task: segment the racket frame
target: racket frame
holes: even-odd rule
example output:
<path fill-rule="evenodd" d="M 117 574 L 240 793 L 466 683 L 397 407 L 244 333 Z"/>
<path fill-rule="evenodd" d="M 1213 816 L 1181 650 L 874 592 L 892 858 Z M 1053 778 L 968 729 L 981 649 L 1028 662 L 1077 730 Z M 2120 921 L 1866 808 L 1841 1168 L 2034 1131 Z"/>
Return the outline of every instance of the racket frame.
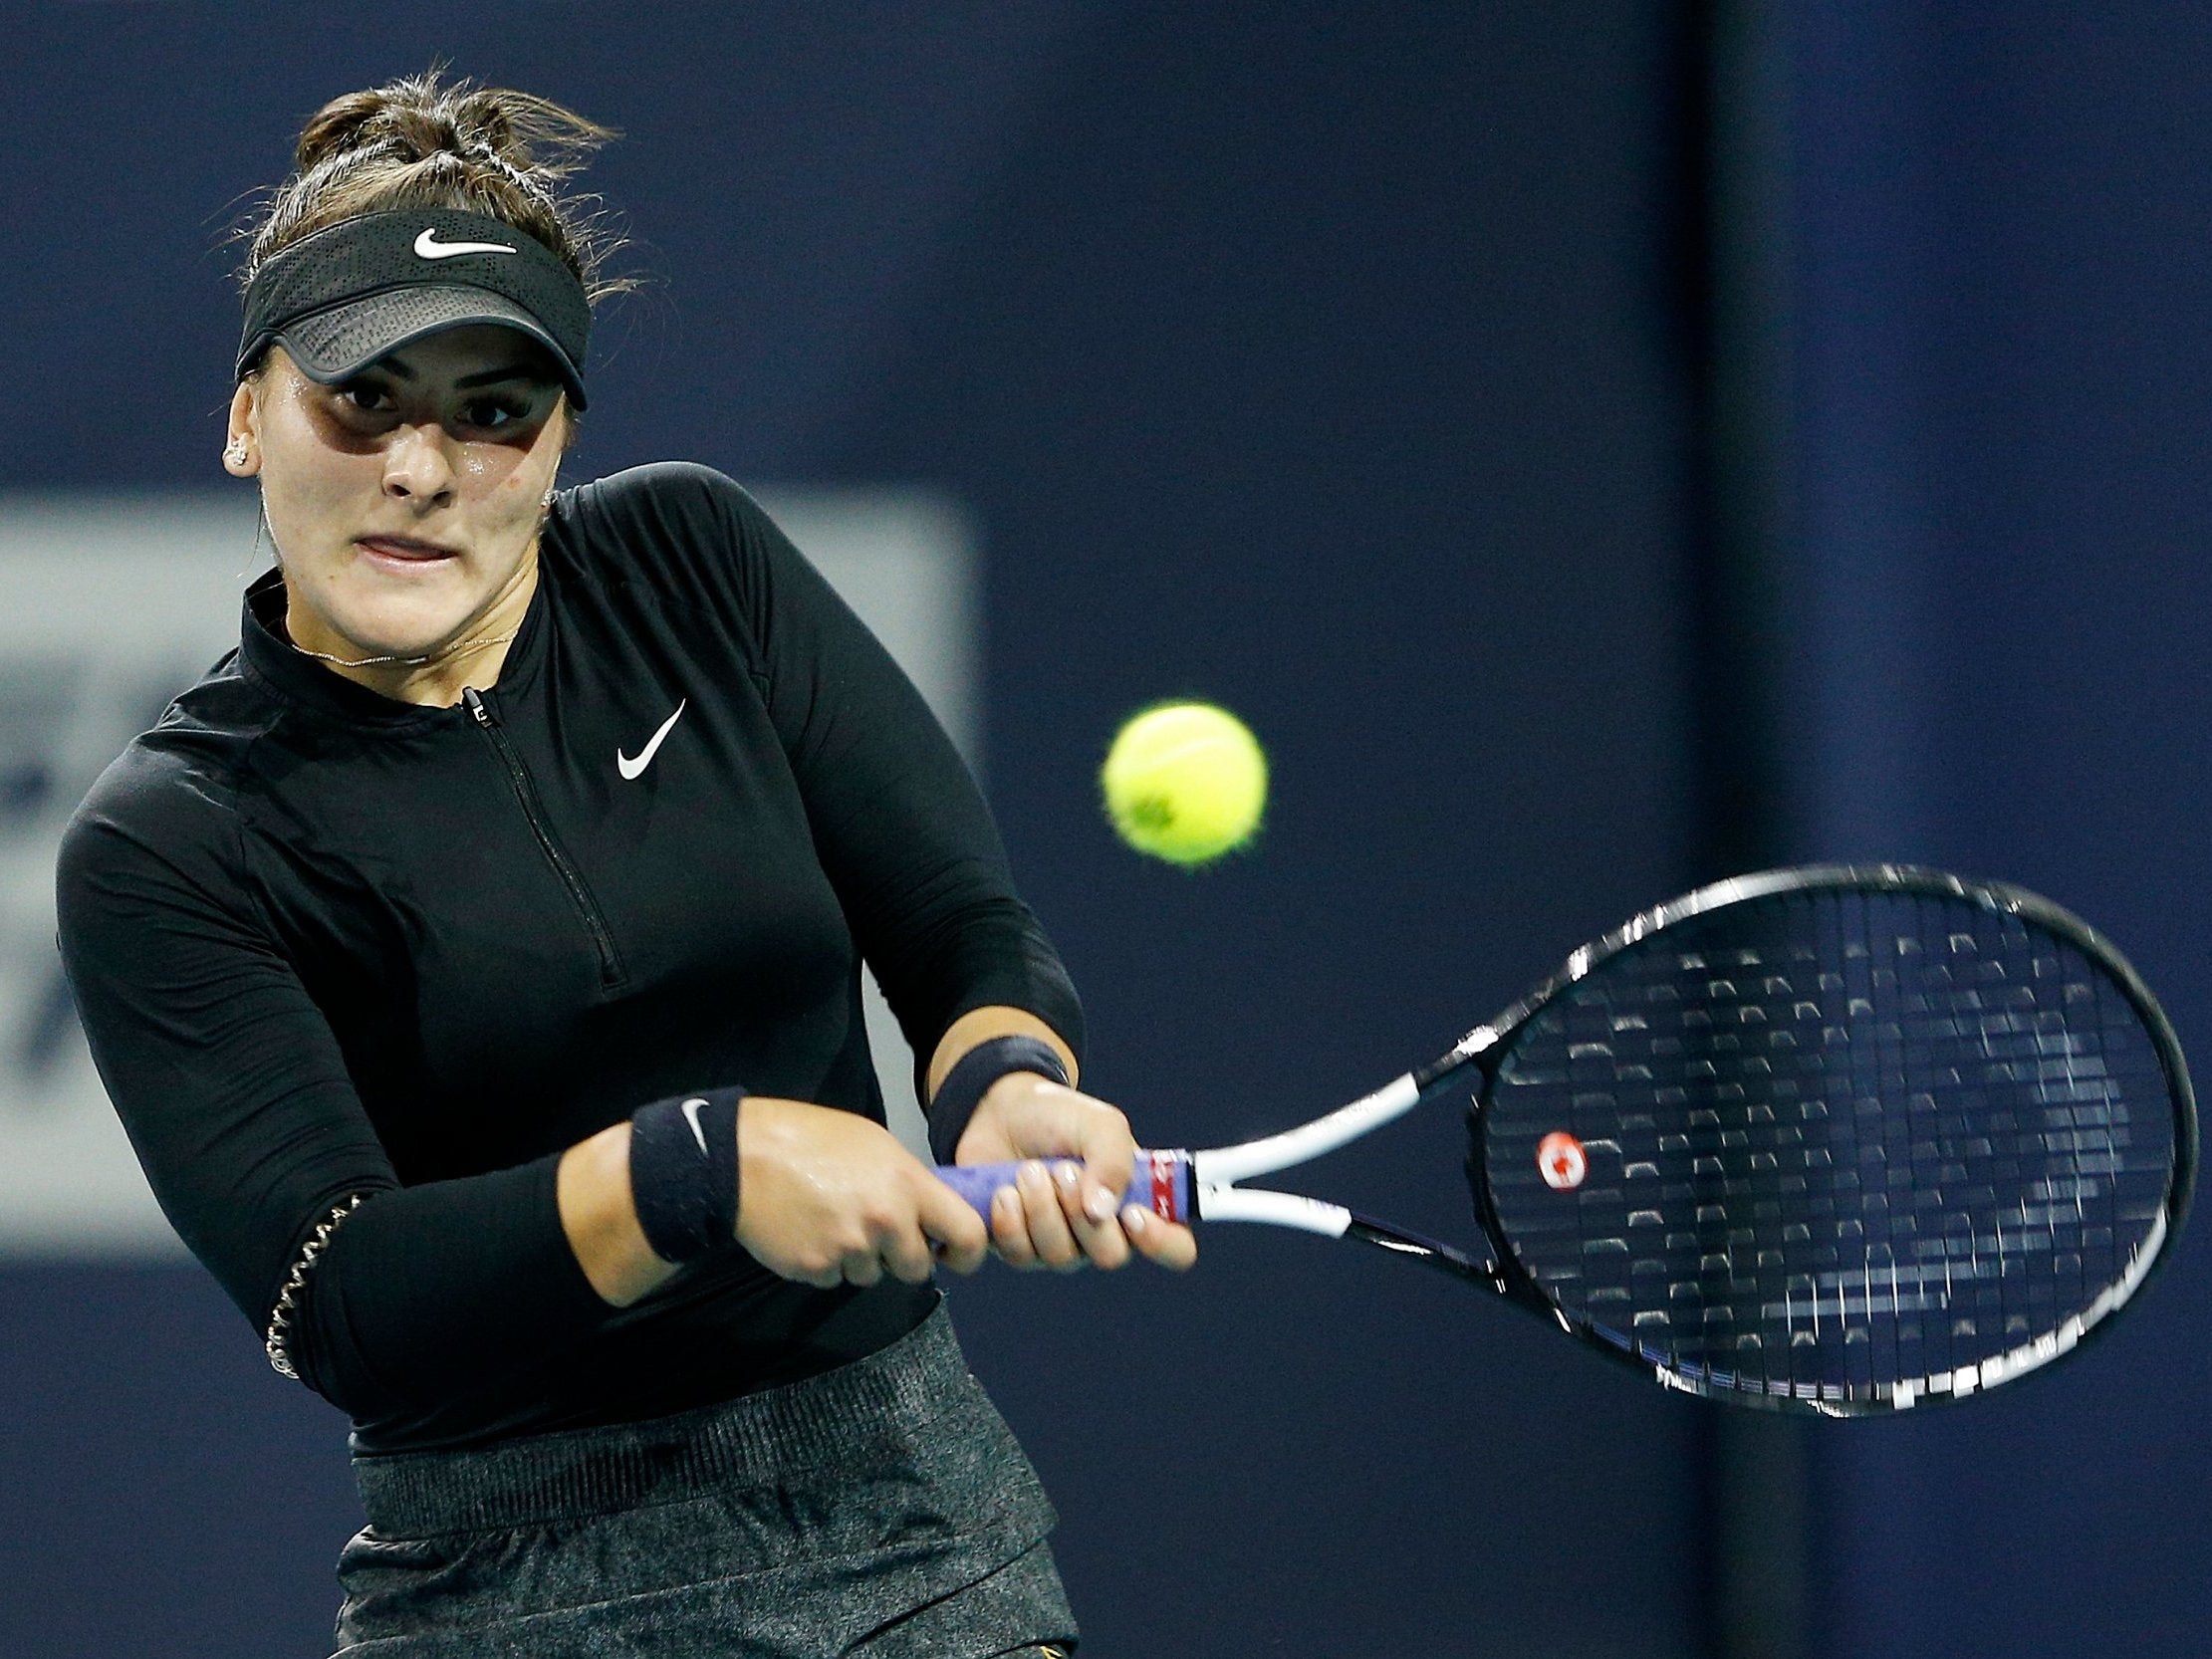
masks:
<path fill-rule="evenodd" d="M 2143 980 L 2110 942 L 2061 906 L 2026 889 L 1905 864 L 1820 864 L 1765 871 L 1717 881 L 1642 912 L 1569 956 L 1565 965 L 1488 1024 L 1476 1027 L 1438 1059 L 1320 1118 L 1263 1139 L 1188 1153 L 1195 1219 L 1262 1223 L 1357 1241 L 1416 1259 L 1454 1278 L 1482 1283 L 1601 1353 L 1678 1390 L 1756 1408 L 1845 1416 L 1884 1414 L 1928 1400 L 1962 1397 L 2043 1367 L 2101 1330 L 2164 1262 L 2193 1198 L 2199 1133 L 2194 1094 L 2177 1036 Z M 2056 1329 L 1956 1372 L 1864 1397 L 1839 1397 L 1800 1383 L 1785 1391 L 1751 1390 L 1730 1379 L 1679 1366 L 1645 1344 L 1631 1347 L 1561 1306 L 1513 1254 L 1492 1202 L 1481 1131 L 1498 1068 L 1527 1024 L 1615 955 L 1666 929 L 1707 913 L 1771 897 L 1839 890 L 1946 897 L 2017 916 L 2058 936 L 2103 969 L 2140 1017 L 2165 1076 L 2174 1116 L 2173 1172 L 2161 1210 L 2124 1274 Z M 1469 1187 L 1490 1257 L 1481 1262 L 1449 1246 L 1319 1199 L 1236 1184 L 1320 1157 L 1428 1103 L 1467 1090 Z"/>

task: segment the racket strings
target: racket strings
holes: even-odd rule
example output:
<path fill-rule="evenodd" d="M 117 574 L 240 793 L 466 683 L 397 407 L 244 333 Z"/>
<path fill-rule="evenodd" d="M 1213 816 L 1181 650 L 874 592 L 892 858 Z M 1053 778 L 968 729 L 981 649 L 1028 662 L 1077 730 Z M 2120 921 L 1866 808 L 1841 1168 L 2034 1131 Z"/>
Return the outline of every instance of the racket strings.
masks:
<path fill-rule="evenodd" d="M 1777 897 L 1669 928 L 1606 959 L 1528 1022 L 1502 1062 L 1483 1127 L 1493 1211 L 1517 1260 L 1564 1309 L 1609 1340 L 1703 1386 L 1837 1403 L 1907 1403 L 1922 1392 L 1968 1389 L 2064 1350 L 2153 1249 L 2176 1159 L 2165 1078 L 2154 1044 L 2121 989 L 2083 949 L 2006 911 L 1938 895 L 1819 891 Z M 1556 1130 L 1575 1135 L 1589 1161 L 1581 1185 L 1562 1192 L 1542 1178 L 1534 1148 Z"/>

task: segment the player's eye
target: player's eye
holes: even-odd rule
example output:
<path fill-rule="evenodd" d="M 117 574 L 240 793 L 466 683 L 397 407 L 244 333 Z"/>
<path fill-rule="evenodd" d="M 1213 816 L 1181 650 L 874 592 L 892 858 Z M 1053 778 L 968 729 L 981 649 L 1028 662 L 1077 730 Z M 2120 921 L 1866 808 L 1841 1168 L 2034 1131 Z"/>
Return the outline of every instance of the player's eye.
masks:
<path fill-rule="evenodd" d="M 352 412 L 367 413 L 388 413 L 395 406 L 388 388 L 376 382 L 369 380 L 353 380 L 342 383 L 336 390 L 336 397 L 341 406 Z"/>
<path fill-rule="evenodd" d="M 528 413 L 528 404 L 521 399 L 510 397 L 485 397 L 472 400 L 462 411 L 468 424 L 486 428 L 495 429 L 523 418 Z"/>

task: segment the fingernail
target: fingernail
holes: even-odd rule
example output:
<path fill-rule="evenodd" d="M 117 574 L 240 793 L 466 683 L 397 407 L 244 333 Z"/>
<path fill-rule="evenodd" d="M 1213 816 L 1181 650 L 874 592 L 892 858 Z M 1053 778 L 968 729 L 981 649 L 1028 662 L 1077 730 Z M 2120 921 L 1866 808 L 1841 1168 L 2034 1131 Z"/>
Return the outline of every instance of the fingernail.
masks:
<path fill-rule="evenodd" d="M 1021 1201 L 1018 1193 L 1014 1187 L 1000 1187 L 994 1194 L 992 1201 L 993 1208 L 1003 1211 L 1017 1209 Z"/>
<path fill-rule="evenodd" d="M 1114 1215 L 1117 1205 L 1116 1197 L 1105 1187 L 1095 1187 L 1086 1200 L 1085 1211 L 1093 1222 L 1103 1224 Z"/>
<path fill-rule="evenodd" d="M 1046 1167 L 1041 1160 L 1030 1160 L 1022 1164 L 1019 1173 L 1021 1178 L 1027 1180 L 1046 1179 L 1048 1174 Z"/>
<path fill-rule="evenodd" d="M 1152 1218 L 1150 1212 L 1142 1206 L 1132 1203 L 1121 1209 L 1120 1218 L 1125 1230 L 1132 1235 L 1139 1234 L 1150 1226 Z"/>
<path fill-rule="evenodd" d="M 1071 1190 L 1077 1185 L 1081 1172 L 1072 1164 L 1062 1163 L 1054 1170 L 1055 1178 L 1062 1188 Z"/>

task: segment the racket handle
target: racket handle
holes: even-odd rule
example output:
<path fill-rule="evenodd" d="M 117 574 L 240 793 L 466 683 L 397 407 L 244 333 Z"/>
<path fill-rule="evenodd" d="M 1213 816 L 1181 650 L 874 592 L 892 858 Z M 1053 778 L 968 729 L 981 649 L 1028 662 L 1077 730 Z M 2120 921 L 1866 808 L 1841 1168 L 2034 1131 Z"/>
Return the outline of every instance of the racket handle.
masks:
<path fill-rule="evenodd" d="M 1185 1222 L 1191 1217 L 1190 1158 L 1188 1152 L 1138 1150 L 1122 1204 L 1138 1203 L 1163 1220 Z M 933 1173 L 988 1221 L 992 1202 L 999 1190 L 1015 1186 L 1022 1164 L 1016 1161 L 973 1166 L 935 1166 Z M 1081 1168 L 1079 1160 L 1059 1159 L 1047 1161 L 1047 1168 L 1056 1173 L 1062 1167 Z"/>

